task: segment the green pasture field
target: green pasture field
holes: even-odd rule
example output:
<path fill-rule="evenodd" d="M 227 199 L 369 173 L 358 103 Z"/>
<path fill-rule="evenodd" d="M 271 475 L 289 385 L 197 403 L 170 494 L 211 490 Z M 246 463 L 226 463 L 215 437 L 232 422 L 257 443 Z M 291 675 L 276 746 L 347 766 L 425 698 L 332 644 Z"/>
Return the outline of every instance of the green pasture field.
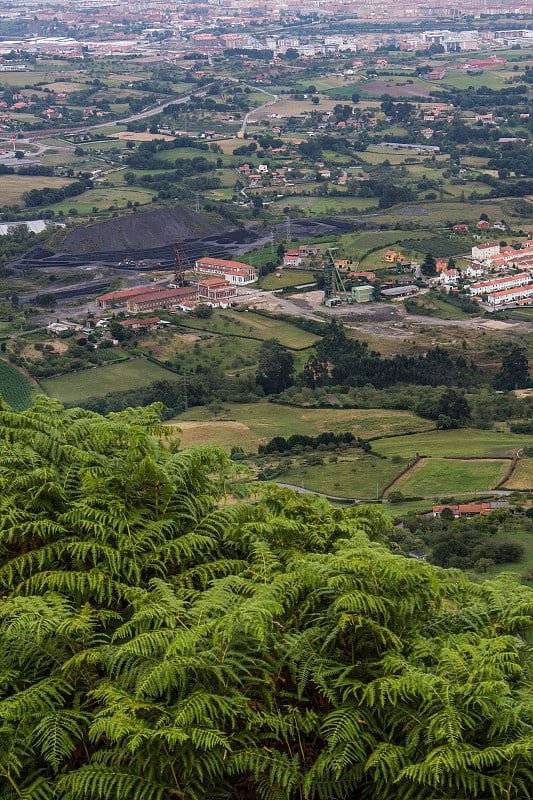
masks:
<path fill-rule="evenodd" d="M 274 272 L 260 278 L 259 283 L 260 287 L 267 290 L 272 290 L 315 282 L 315 278 L 312 272 L 297 271 L 282 269 L 279 273 Z M 278 273 L 281 277 L 276 277 Z"/>
<path fill-rule="evenodd" d="M 188 315 L 182 322 L 183 326 L 215 333 L 244 337 L 261 340 L 276 338 L 285 346 L 295 350 L 305 349 L 314 345 L 321 338 L 289 323 L 261 316 L 250 311 L 240 312 L 219 310 L 210 318 L 205 320 Z"/>
<path fill-rule="evenodd" d="M 533 458 L 523 458 L 518 461 L 514 470 L 508 481 L 504 484 L 506 489 L 517 490 L 533 490 Z"/>
<path fill-rule="evenodd" d="M 381 147 L 377 145 L 370 145 L 366 151 L 356 152 L 357 156 L 367 163 L 373 165 L 381 164 L 386 159 L 393 165 L 397 166 L 404 163 L 406 158 L 417 160 L 421 167 L 425 167 L 424 162 L 432 157 L 426 153 L 424 154 L 419 154 L 415 151 L 396 151 L 389 147 Z M 437 162 L 444 162 L 449 160 L 448 154 L 436 154 L 435 158 Z M 413 164 L 405 164 L 408 169 L 417 165 Z"/>
<path fill-rule="evenodd" d="M 405 495 L 438 496 L 460 492 L 479 491 L 489 490 L 495 487 L 504 476 L 509 464 L 508 460 L 498 459 L 493 460 L 485 459 L 470 460 L 432 458 L 419 462 L 411 472 L 394 484 L 394 490 L 400 491 Z"/>
<path fill-rule="evenodd" d="M 408 239 L 419 238 L 423 240 L 432 236 L 431 232 L 421 231 L 413 231 L 390 230 L 386 231 L 377 231 L 354 234 L 343 234 L 339 239 L 337 245 L 341 253 L 350 257 L 356 258 L 360 258 L 372 248 L 380 246 L 386 248 L 395 245 L 400 249 L 402 240 L 408 238 Z"/>
<path fill-rule="evenodd" d="M 176 333 L 175 328 L 168 328 L 162 331 L 156 331 L 142 337 L 141 349 L 143 353 L 164 362 L 169 360 L 181 371 L 194 372 L 197 366 L 208 367 L 214 365 L 230 375 L 241 374 L 257 367 L 259 347 L 260 343 L 256 340 L 235 337 L 215 335 L 205 340 L 200 340 L 203 331 L 189 332 L 185 334 Z"/>
<path fill-rule="evenodd" d="M 0 395 L 11 408 L 16 411 L 25 410 L 31 406 L 34 393 L 33 389 L 27 378 L 10 364 L 0 359 Z"/>
<path fill-rule="evenodd" d="M 141 358 L 114 364 L 82 370 L 78 372 L 50 378 L 42 379 L 40 382 L 46 393 L 64 403 L 75 403 L 92 396 L 104 396 L 109 392 L 141 388 L 159 380 L 180 380 L 179 376 L 145 359 Z"/>
<path fill-rule="evenodd" d="M 394 224 L 400 219 L 407 219 L 418 226 L 428 229 L 437 226 L 441 226 L 449 222 L 456 224 L 465 221 L 471 224 L 478 221 L 480 212 L 485 212 L 491 219 L 506 218 L 502 211 L 502 206 L 495 202 L 485 202 L 481 205 L 475 203 L 449 202 L 417 201 L 397 206 L 389 210 L 385 210 L 375 215 L 372 220 L 378 224 Z"/>
<path fill-rule="evenodd" d="M 511 77 L 516 77 L 514 72 L 506 70 L 491 68 L 483 70 L 481 74 L 470 75 L 466 73 L 455 72 L 449 71 L 442 80 L 438 82 L 440 88 L 449 88 L 466 89 L 471 86 L 476 89 L 485 86 L 491 89 L 500 89 L 504 88 L 507 80 Z"/>
<path fill-rule="evenodd" d="M 2 203 L 9 204 L 20 202 L 24 193 L 34 189 L 42 189 L 46 187 L 57 188 L 63 187 L 73 182 L 73 179 L 59 177 L 33 176 L 10 174 L 1 176 L 1 189 Z"/>
<path fill-rule="evenodd" d="M 432 423 L 406 411 L 384 411 L 380 409 L 305 409 L 262 402 L 249 404 L 238 404 L 224 403 L 222 411 L 214 413 L 207 407 L 192 408 L 175 418 L 172 423 L 183 427 L 182 443 L 184 447 L 197 443 L 207 443 L 239 445 L 247 452 L 277 435 L 288 437 L 296 433 L 315 435 L 325 431 L 339 432 L 352 432 L 356 437 L 366 438 L 382 435 L 401 434 L 429 429 Z M 234 430 L 234 437 L 228 440 L 228 430 Z M 388 459 L 380 459 L 380 462 L 387 463 Z"/>
<path fill-rule="evenodd" d="M 94 169 L 102 167 L 102 164 L 95 161 L 88 160 L 88 158 L 83 156 L 77 156 L 72 152 L 47 150 L 40 157 L 40 162 L 45 166 L 60 167 L 78 167 L 79 169 L 86 168 Z"/>
<path fill-rule="evenodd" d="M 533 446 L 533 435 L 522 435 L 474 429 L 457 429 L 455 430 L 436 430 L 397 438 L 379 439 L 372 443 L 374 449 L 377 453 L 388 456 L 400 455 L 412 458 L 418 453 L 424 456 L 436 457 L 465 458 L 477 457 L 486 458 L 497 458 L 513 456 L 521 447 Z"/>
<path fill-rule="evenodd" d="M 81 146 L 86 152 L 98 154 L 100 152 L 104 153 L 110 150 L 121 150 L 125 149 L 127 144 L 126 140 L 116 138 L 114 139 L 96 140 L 92 142 L 83 143 Z"/>
<path fill-rule="evenodd" d="M 306 93 L 309 86 L 313 85 L 318 92 L 327 92 L 327 90 L 336 89 L 345 85 L 345 79 L 341 76 L 329 76 L 331 77 L 317 78 L 311 78 L 305 81 L 300 81 L 295 84 L 294 89 L 298 92 Z M 351 76 L 352 80 L 356 77 L 355 76 Z"/>
<path fill-rule="evenodd" d="M 433 501 L 430 499 L 423 499 L 425 500 L 408 501 L 397 503 L 384 502 L 381 507 L 385 515 L 391 519 L 394 520 L 414 512 L 416 514 L 432 511 Z"/>
<path fill-rule="evenodd" d="M 131 172 L 138 176 L 153 175 L 161 174 L 167 171 L 163 169 L 159 170 L 134 170 L 127 168 L 122 168 L 109 173 L 104 176 L 105 180 L 115 186 L 121 186 L 125 185 L 125 181 L 124 176 L 126 172 Z M 101 169 L 102 165 L 100 162 L 99 166 Z M 140 186 L 135 188 L 141 188 Z"/>
<path fill-rule="evenodd" d="M 480 200 L 488 197 L 490 190 L 488 186 L 472 178 L 472 179 L 465 183 L 453 184 L 448 181 L 445 182 L 443 186 L 443 193 L 449 195 L 451 199 L 459 198 L 463 193 L 467 197 L 473 191 L 477 192 Z M 492 172 L 488 170 L 484 170 L 484 172 Z"/>
<path fill-rule="evenodd" d="M 55 74 L 47 71 L 25 71 L 20 72 L 9 72 L 1 73 L 0 82 L 3 86 L 18 88 L 34 86 L 38 84 L 44 84 L 54 81 Z"/>
<path fill-rule="evenodd" d="M 122 187 L 112 188 L 108 187 L 91 189 L 78 196 L 67 198 L 59 203 L 53 204 L 47 207 L 57 212 L 61 211 L 68 215 L 70 208 L 75 208 L 80 215 L 88 215 L 93 213 L 93 206 L 99 210 L 108 210 L 110 205 L 120 208 L 126 207 L 128 201 L 138 202 L 142 205 L 149 203 L 156 192 L 135 187 Z"/>
<path fill-rule="evenodd" d="M 215 153 L 209 150 L 203 150 L 192 147 L 178 147 L 167 150 L 163 150 L 154 154 L 154 158 L 159 161 L 168 161 L 173 162 L 177 159 L 190 159 L 200 157 L 204 158 L 215 165 L 218 158 L 222 158 L 224 164 L 233 163 L 238 157 L 230 157 Z M 239 146 L 236 140 L 235 147 Z"/>
<path fill-rule="evenodd" d="M 328 455 L 324 452 L 324 465 L 309 466 L 302 463 L 294 464 L 286 469 L 283 474 L 276 478 L 276 482 L 285 483 L 337 497 L 365 499 L 376 499 L 380 497 L 384 488 L 406 465 L 378 459 L 371 455 L 367 455 L 351 458 L 341 458 L 335 463 L 328 463 Z"/>
<path fill-rule="evenodd" d="M 275 204 L 285 207 L 305 209 L 312 216 L 329 214 L 338 215 L 364 212 L 371 208 L 377 208 L 378 198 L 331 197 L 314 197 L 284 196 Z"/>

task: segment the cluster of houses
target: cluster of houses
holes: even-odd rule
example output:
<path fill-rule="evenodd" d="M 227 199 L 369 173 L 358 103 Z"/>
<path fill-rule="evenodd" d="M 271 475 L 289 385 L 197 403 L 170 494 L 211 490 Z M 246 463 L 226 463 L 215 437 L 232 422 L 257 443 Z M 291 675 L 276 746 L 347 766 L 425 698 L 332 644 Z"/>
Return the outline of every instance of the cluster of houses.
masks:
<path fill-rule="evenodd" d="M 467 276 L 477 281 L 467 287 L 471 295 L 484 300 L 494 307 L 501 307 L 509 304 L 526 305 L 533 303 L 533 244 L 528 240 L 520 243 L 519 249 L 496 242 L 490 242 L 476 245 L 472 248 L 471 255 L 472 261 L 466 271 Z M 484 281 L 479 281 L 487 272 L 491 272 L 491 278 Z"/>
<path fill-rule="evenodd" d="M 6 92 L 0 90 L 0 130 L 11 131 L 18 127 L 19 121 L 16 115 L 22 113 L 28 113 L 52 121 L 62 119 L 70 114 L 70 110 L 66 111 L 69 97 L 68 92 L 48 93 L 39 99 L 35 99 L 36 92 L 26 89 L 19 92 L 15 92 L 9 96 Z M 83 122 L 93 116 L 100 117 L 105 116 L 106 112 L 97 107 L 85 107 L 80 109 Z"/>

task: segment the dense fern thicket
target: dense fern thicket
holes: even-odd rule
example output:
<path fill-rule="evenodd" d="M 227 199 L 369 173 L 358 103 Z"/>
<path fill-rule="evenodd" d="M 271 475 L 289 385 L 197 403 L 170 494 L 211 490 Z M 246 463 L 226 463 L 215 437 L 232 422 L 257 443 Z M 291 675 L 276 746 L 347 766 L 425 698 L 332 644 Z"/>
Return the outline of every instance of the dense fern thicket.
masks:
<path fill-rule="evenodd" d="M 506 579 L 474 586 L 460 574 L 391 554 L 384 544 L 387 524 L 378 510 L 367 507 L 338 508 L 265 485 L 253 501 L 225 502 L 235 467 L 218 449 L 199 447 L 180 452 L 166 446 L 155 407 L 105 417 L 42 398 L 26 412 L 0 411 L 0 800 L 225 800 L 367 800 L 440 800 L 526 799 L 533 797 L 533 742 L 530 646 L 533 591 Z"/>

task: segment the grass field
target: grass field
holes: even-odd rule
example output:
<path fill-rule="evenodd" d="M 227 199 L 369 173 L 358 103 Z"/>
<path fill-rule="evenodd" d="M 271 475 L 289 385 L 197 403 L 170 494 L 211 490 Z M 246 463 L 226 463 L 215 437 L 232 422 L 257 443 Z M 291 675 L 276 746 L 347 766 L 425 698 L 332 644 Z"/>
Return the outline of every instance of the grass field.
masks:
<path fill-rule="evenodd" d="M 92 396 L 105 396 L 108 392 L 129 390 L 146 386 L 158 380 L 179 380 L 179 376 L 145 359 L 135 359 L 129 361 L 88 369 L 75 373 L 41 380 L 41 384 L 46 393 L 65 403 L 75 403 Z"/>
<path fill-rule="evenodd" d="M 473 429 L 446 430 L 431 431 L 398 438 L 381 439 L 373 442 L 373 449 L 377 452 L 388 456 L 397 455 L 412 457 L 417 453 L 424 456 L 460 458 L 479 457 L 489 458 L 508 457 L 514 455 L 519 448 L 527 446 L 533 446 L 533 436 L 526 436 Z"/>
<path fill-rule="evenodd" d="M 10 405 L 13 410 L 18 411 L 30 408 L 34 392 L 32 387 L 26 377 L 11 365 L 0 359 L 0 394 L 5 401 Z"/>
<path fill-rule="evenodd" d="M 394 484 L 394 490 L 400 491 L 406 495 L 436 496 L 460 492 L 483 491 L 494 488 L 504 476 L 509 464 L 508 460 L 498 459 L 475 460 L 431 458 L 420 462 L 403 478 Z"/>
<path fill-rule="evenodd" d="M 182 325 L 198 330 L 202 330 L 221 334 L 253 338 L 261 341 L 276 338 L 285 346 L 296 350 L 310 347 L 318 341 L 320 337 L 307 332 L 288 323 L 273 319 L 267 318 L 251 312 L 217 311 L 211 318 L 204 320 L 191 316 L 187 316 Z"/>
<path fill-rule="evenodd" d="M 63 201 L 49 206 L 54 212 L 62 211 L 67 214 L 71 208 L 75 208 L 78 214 L 85 215 L 93 213 L 93 208 L 99 210 L 109 210 L 111 205 L 121 209 L 127 206 L 128 201 L 137 202 L 141 205 L 148 204 L 155 193 L 151 191 L 134 187 L 122 187 L 112 188 L 108 187 L 91 189 L 76 197 L 70 197 Z"/>
<path fill-rule="evenodd" d="M 533 459 L 529 458 L 525 458 L 518 461 L 516 467 L 508 481 L 504 484 L 506 489 L 527 490 L 533 490 Z"/>
<path fill-rule="evenodd" d="M 288 287 L 291 287 L 314 282 L 315 278 L 312 272 L 298 271 L 294 271 L 285 269 L 277 273 L 271 273 L 261 278 L 259 284 L 263 289 L 272 290 Z"/>
<path fill-rule="evenodd" d="M 359 259 L 372 248 L 380 246 L 384 248 L 388 248 L 392 245 L 397 245 L 397 249 L 401 249 L 402 240 L 407 239 L 411 241 L 414 239 L 421 239 L 420 247 L 423 252 L 424 248 L 423 240 L 433 235 L 428 231 L 413 231 L 389 230 L 387 231 L 376 231 L 371 233 L 349 234 L 345 234 L 340 237 L 337 245 L 342 254 L 351 257 Z"/>
<path fill-rule="evenodd" d="M 377 208 L 377 198 L 332 197 L 301 197 L 297 195 L 295 196 L 283 196 L 276 204 L 293 209 L 297 208 L 305 210 L 310 216 L 329 214 L 337 215 L 341 214 L 360 213 L 366 211 L 371 208 Z"/>
<path fill-rule="evenodd" d="M 459 223 L 464 222 L 473 223 L 478 221 L 480 209 L 491 218 L 506 218 L 502 210 L 502 206 L 495 202 L 483 202 L 483 204 L 454 202 L 451 198 L 448 202 L 424 201 L 415 201 L 408 204 L 396 206 L 390 211 L 385 211 L 374 216 L 373 221 L 377 224 L 396 224 L 399 218 L 407 219 L 416 224 L 428 229 L 444 225 L 448 222 Z"/>
<path fill-rule="evenodd" d="M 471 86 L 477 88 L 484 86 L 493 89 L 501 89 L 505 87 L 505 81 L 514 76 L 512 72 L 499 69 L 483 70 L 482 74 L 475 75 L 471 75 L 464 73 L 450 71 L 446 75 L 439 83 L 439 87 L 449 87 L 461 89 L 466 89 Z"/>
<path fill-rule="evenodd" d="M 173 420 L 173 424 L 183 427 L 182 443 L 184 447 L 194 444 L 211 442 L 224 446 L 239 445 L 247 452 L 277 435 L 288 437 L 295 433 L 314 435 L 324 431 L 331 431 L 336 433 L 350 431 L 356 436 L 367 438 L 372 436 L 397 434 L 428 429 L 432 424 L 407 411 L 384 411 L 380 409 L 347 410 L 343 409 L 304 409 L 270 403 L 242 404 L 225 403 L 222 413 L 214 414 L 206 407 L 191 408 Z"/>
<path fill-rule="evenodd" d="M 1 175 L 1 181 L 2 203 L 9 204 L 20 202 L 24 193 L 34 189 L 42 189 L 46 187 L 55 188 L 60 188 L 73 182 L 68 178 L 37 176 L 14 175 Z"/>
<path fill-rule="evenodd" d="M 386 485 L 404 468 L 405 464 L 394 463 L 368 455 L 346 459 L 341 459 L 336 463 L 328 463 L 327 454 L 323 465 L 307 466 L 300 464 L 289 467 L 276 481 L 339 497 L 367 499 L 377 499 Z"/>

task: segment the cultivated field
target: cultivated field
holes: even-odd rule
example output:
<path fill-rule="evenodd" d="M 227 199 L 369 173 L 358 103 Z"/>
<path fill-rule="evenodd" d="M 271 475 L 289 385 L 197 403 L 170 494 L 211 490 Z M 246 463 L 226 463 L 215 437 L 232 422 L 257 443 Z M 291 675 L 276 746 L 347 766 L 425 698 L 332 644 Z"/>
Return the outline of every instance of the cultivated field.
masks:
<path fill-rule="evenodd" d="M 87 369 L 74 373 L 57 377 L 42 379 L 40 382 L 47 394 L 58 399 L 64 403 L 76 403 L 93 396 L 103 397 L 109 392 L 140 388 L 148 385 L 158 380 L 179 380 L 179 376 L 145 359 L 133 359 L 125 362 Z"/>
<path fill-rule="evenodd" d="M 11 365 L 0 359 L 0 396 L 10 405 L 13 410 L 18 411 L 30 408 L 34 392 L 32 387 L 27 378 Z"/>
<path fill-rule="evenodd" d="M 419 79 L 410 79 L 403 76 L 395 81 L 387 77 L 385 80 L 371 80 L 354 87 L 355 91 L 359 90 L 368 96 L 379 98 L 383 95 L 387 94 L 394 98 L 408 98 L 416 96 L 430 97 L 433 86 Z M 406 79 L 412 81 L 411 83 L 406 83 Z"/>
<path fill-rule="evenodd" d="M 509 464 L 509 460 L 499 459 L 480 459 L 476 460 L 431 458 L 421 460 L 402 478 L 395 483 L 393 489 L 400 491 L 406 495 L 436 496 L 460 492 L 477 491 L 484 491 L 494 488 L 504 476 Z"/>

